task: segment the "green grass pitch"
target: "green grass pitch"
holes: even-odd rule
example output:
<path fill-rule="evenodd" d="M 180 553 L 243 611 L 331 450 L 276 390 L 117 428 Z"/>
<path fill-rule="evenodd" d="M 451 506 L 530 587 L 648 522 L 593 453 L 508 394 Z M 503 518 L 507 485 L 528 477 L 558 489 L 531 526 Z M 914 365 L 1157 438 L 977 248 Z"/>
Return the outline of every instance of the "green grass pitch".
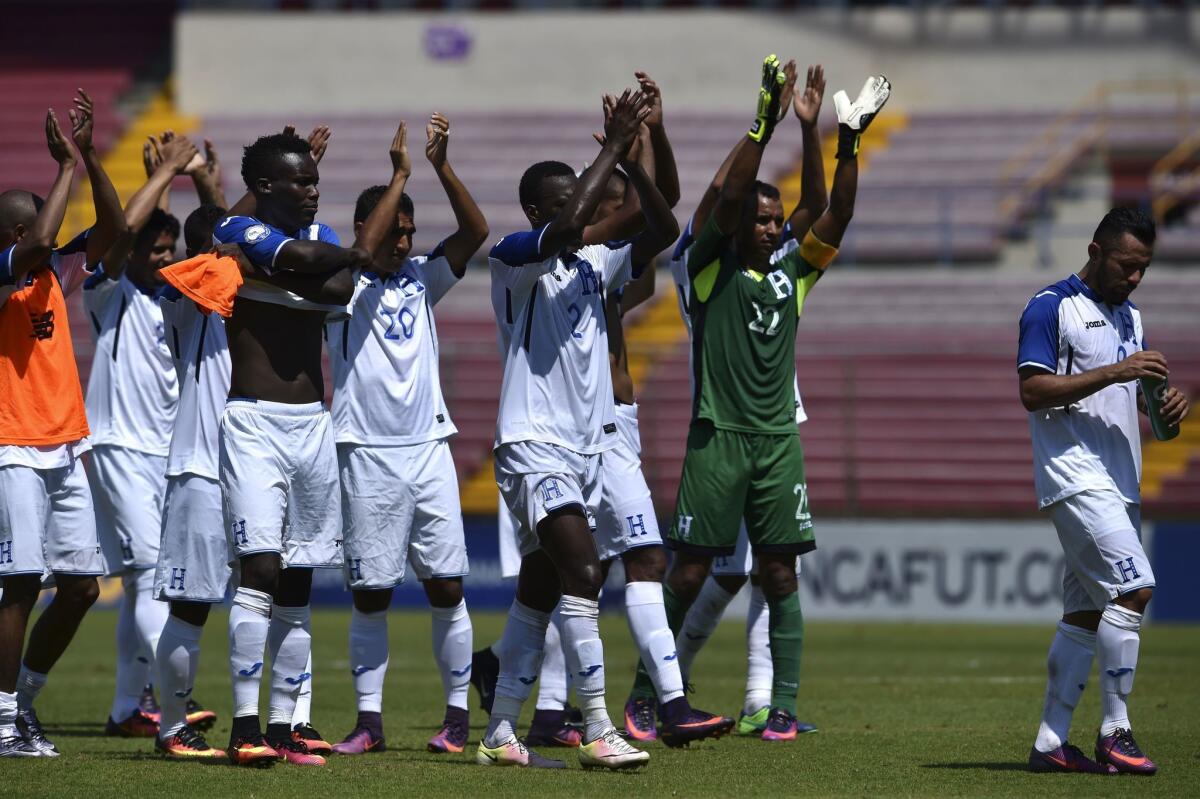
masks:
<path fill-rule="evenodd" d="M 703 796 L 763 795 L 1196 796 L 1200 788 L 1200 627 L 1151 625 L 1145 630 L 1132 712 L 1138 739 L 1161 767 L 1155 778 L 1030 775 L 1023 768 L 1040 713 L 1050 626 L 812 624 L 807 631 L 800 716 L 819 724 L 820 732 L 785 745 L 732 736 L 677 751 L 653 743 L 649 768 L 633 774 L 583 772 L 566 750 L 545 750 L 566 756 L 570 771 L 556 772 L 484 768 L 472 763 L 473 747 L 460 756 L 433 756 L 423 746 L 442 718 L 441 685 L 432 661 L 427 613 L 395 612 L 391 617 L 392 652 L 385 697 L 386 753 L 331 760 L 324 769 L 280 765 L 263 771 L 164 760 L 153 753 L 150 739 L 106 739 L 101 730 L 112 698 L 114 612 L 91 613 L 39 701 L 37 710 L 64 755 L 57 759 L 6 761 L 0 764 L 0 797 L 250 797 L 335 796 L 345 799 L 408 796 Z M 354 701 L 346 654 L 348 612 L 324 611 L 314 614 L 315 725 L 332 741 L 339 740 L 353 725 Z M 696 664 L 694 705 L 737 715 L 745 675 L 743 626 L 732 621 L 723 624 Z M 227 741 L 230 703 L 225 615 L 218 612 L 209 622 L 195 697 L 222 716 L 209 738 L 220 747 Z M 624 619 L 608 614 L 603 619 L 611 714 L 618 724 L 635 657 Z M 1088 753 L 1091 749 L 1099 713 L 1094 679 L 1076 716 L 1073 738 Z M 475 615 L 476 646 L 492 641 L 502 628 L 501 614 Z M 485 719 L 472 692 L 472 733 L 477 741 Z"/>

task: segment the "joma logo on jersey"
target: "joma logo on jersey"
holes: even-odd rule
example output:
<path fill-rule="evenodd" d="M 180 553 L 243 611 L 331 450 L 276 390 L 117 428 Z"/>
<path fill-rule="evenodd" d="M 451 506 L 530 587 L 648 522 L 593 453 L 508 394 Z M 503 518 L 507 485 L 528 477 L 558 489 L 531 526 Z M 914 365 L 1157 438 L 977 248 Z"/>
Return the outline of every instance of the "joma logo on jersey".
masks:
<path fill-rule="evenodd" d="M 634 538 L 646 535 L 647 531 L 644 521 L 644 514 L 638 514 L 625 517 L 629 531 L 628 538 Z"/>
<path fill-rule="evenodd" d="M 53 311 L 48 311 L 43 314 L 31 314 L 30 319 L 32 330 L 30 337 L 40 340 L 46 340 L 52 338 L 54 331 L 54 315 Z"/>
<path fill-rule="evenodd" d="M 13 558 L 12 554 L 13 542 L 10 540 L 6 541 L 0 542 L 0 563 L 5 563 L 9 564 L 13 563 Z"/>
<path fill-rule="evenodd" d="M 694 518 L 693 516 L 683 515 L 681 514 L 678 518 L 676 528 L 680 537 L 686 540 L 690 538 L 690 531 Z"/>
<path fill-rule="evenodd" d="M 170 590 L 185 590 L 186 568 L 182 568 L 172 567 L 169 586 Z"/>
<path fill-rule="evenodd" d="M 1092 329 L 1106 327 L 1107 325 L 1106 321 L 1101 319 L 1102 320 L 1093 320 L 1085 322 L 1085 329 Z"/>
<path fill-rule="evenodd" d="M 244 545 L 248 544 L 248 537 L 246 533 L 246 523 L 245 519 L 234 521 L 231 526 L 231 531 L 235 545 Z"/>
<path fill-rule="evenodd" d="M 347 572 L 352 580 L 361 580 L 363 576 L 361 568 L 361 559 L 355 558 L 347 558 L 346 561 Z"/>

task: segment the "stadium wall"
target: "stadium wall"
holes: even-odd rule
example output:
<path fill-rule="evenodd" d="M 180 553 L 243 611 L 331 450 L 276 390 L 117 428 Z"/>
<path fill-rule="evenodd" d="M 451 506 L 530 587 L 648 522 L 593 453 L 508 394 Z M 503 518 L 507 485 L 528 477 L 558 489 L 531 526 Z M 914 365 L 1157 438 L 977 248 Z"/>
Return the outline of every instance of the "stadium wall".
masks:
<path fill-rule="evenodd" d="M 1061 9 L 1024 10 L 1011 34 L 996 39 L 997 16 L 984 11 L 961 10 L 929 20 L 901 9 L 872 11 L 821 11 L 782 13 L 716 11 L 441 13 L 385 12 L 278 14 L 191 11 L 176 19 L 174 65 L 180 108 L 186 113 L 236 116 L 281 113 L 314 116 L 435 107 L 445 111 L 529 109 L 581 110 L 596 107 L 599 91 L 631 85 L 633 68 L 648 70 L 665 89 L 672 109 L 746 110 L 754 87 L 752 66 L 771 50 L 806 63 L 824 62 L 833 88 L 856 89 L 867 74 L 887 73 L 898 90 L 893 103 L 907 110 L 1069 107 L 1106 80 L 1177 79 L 1200 75 L 1200 14 L 1184 14 L 1156 35 L 1141 12 L 1111 9 L 1092 17 Z"/>
<path fill-rule="evenodd" d="M 1048 623 L 1061 616 L 1062 549 L 1048 521 L 831 519 L 819 522 L 820 549 L 804 556 L 799 582 L 805 618 L 820 620 L 917 622 Z M 1143 537 L 1160 585 L 1149 608 L 1154 621 L 1200 622 L 1200 586 L 1190 575 L 1190 565 L 1200 561 L 1200 523 L 1144 524 Z M 495 517 L 466 517 L 465 524 L 471 571 L 464 581 L 466 600 L 473 609 L 505 611 L 512 601 L 516 581 L 501 577 Z M 315 572 L 312 602 L 316 606 L 349 607 L 351 601 L 339 569 Z M 410 579 L 395 590 L 393 608 L 426 608 L 428 602 L 418 582 Z M 605 610 L 619 610 L 623 601 L 623 571 L 615 564 L 601 601 Z M 116 607 L 121 593 L 119 580 L 106 580 L 100 605 Z M 744 596 L 729 609 L 728 619 L 743 618 L 745 609 Z"/>

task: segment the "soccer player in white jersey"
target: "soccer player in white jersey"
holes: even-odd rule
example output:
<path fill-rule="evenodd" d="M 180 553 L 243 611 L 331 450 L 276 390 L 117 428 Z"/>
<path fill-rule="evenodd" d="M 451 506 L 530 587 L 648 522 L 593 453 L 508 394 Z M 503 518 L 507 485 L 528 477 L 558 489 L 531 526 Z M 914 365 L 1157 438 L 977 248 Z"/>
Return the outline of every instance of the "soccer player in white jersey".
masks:
<path fill-rule="evenodd" d="M 158 729 L 157 721 L 139 706 L 144 687 L 151 682 L 151 666 L 167 613 L 166 605 L 155 600 L 153 593 L 154 568 L 158 554 L 166 480 L 166 461 L 178 398 L 178 384 L 157 299 L 164 285 L 157 271 L 172 262 L 180 229 L 178 220 L 158 208 L 159 198 L 198 152 L 191 142 L 181 136 L 163 145 L 161 162 L 145 185 L 132 197 L 125 210 L 126 231 L 84 285 L 84 306 L 91 320 L 97 347 L 86 395 L 93 447 L 87 469 L 96 506 L 98 532 L 109 575 L 119 576 L 124 590 L 118 617 L 116 687 L 104 733 L 115 736 L 154 736 Z"/>
<path fill-rule="evenodd" d="M 236 243 L 255 270 L 240 290 L 226 326 L 231 360 L 230 396 L 220 424 L 219 469 L 227 536 L 241 570 L 230 616 L 230 666 L 234 697 L 234 716 L 228 755 L 234 764 L 263 765 L 281 758 L 298 765 L 324 765 L 324 758 L 314 754 L 291 726 L 301 685 L 311 678 L 310 592 L 313 568 L 341 568 L 341 521 L 336 457 L 331 419 L 324 406 L 321 349 L 326 314 L 343 310 L 353 293 L 351 270 L 366 268 L 372 259 L 361 248 L 341 248 L 332 229 L 314 222 L 319 196 L 319 174 L 309 141 L 287 132 L 262 137 L 244 150 L 241 176 L 253 196 L 254 215 L 230 216 L 214 230 L 214 243 Z M 338 303 L 313 303 L 286 285 L 297 274 L 324 275 L 339 287 L 331 291 Z M 271 655 L 272 682 L 266 739 L 260 729 L 258 697 L 267 650 Z"/>
<path fill-rule="evenodd" d="M 1029 413 L 1038 506 L 1052 519 L 1064 552 L 1063 615 L 1048 654 L 1048 678 L 1042 720 L 1028 761 L 1031 771 L 1154 774 L 1157 768 L 1134 741 L 1127 706 L 1138 665 L 1140 627 L 1156 581 L 1140 539 L 1140 499 L 1141 455 L 1138 411 L 1146 407 L 1137 380 L 1167 378 L 1169 369 L 1162 353 L 1147 349 L 1141 313 L 1129 299 L 1150 267 L 1156 234 L 1154 223 L 1143 211 L 1113 208 L 1100 222 L 1088 247 L 1088 259 L 1081 271 L 1036 293 L 1020 318 L 1018 365 L 1021 402 Z M 1098 660 L 1102 718 L 1092 760 L 1067 740 L 1073 712 L 1090 677 L 1094 658 Z M 1177 425 L 1188 412 L 1188 399 L 1174 387 L 1166 395 L 1161 409 L 1164 422 Z"/>
<path fill-rule="evenodd" d="M 81 90 L 71 114 L 71 135 L 88 172 L 97 224 L 60 249 L 55 242 L 64 218 L 77 157 L 52 111 L 46 115 L 45 134 L 49 152 L 58 165 L 57 175 L 45 200 L 27 191 L 9 190 L 0 194 L 0 508 L 0 669 L 0 757 L 58 756 L 58 749 L 44 734 L 33 705 L 47 681 L 48 673 L 69 645 L 84 615 L 100 594 L 96 577 L 103 573 L 90 491 L 81 460 L 89 445 L 89 430 L 72 346 L 65 297 L 78 286 L 124 229 L 120 202 L 92 141 L 93 113 L 91 100 Z M 51 575 L 57 591 L 25 639 L 28 623 L 46 575 Z"/>
<path fill-rule="evenodd" d="M 500 644 L 500 671 L 490 722 L 475 756 L 478 763 L 493 765 L 558 765 L 528 751 L 515 735 L 515 723 L 539 669 L 549 616 L 561 599 L 565 656 L 584 712 L 585 729 L 579 760 L 586 768 L 628 768 L 645 764 L 649 755 L 626 744 L 612 724 L 605 709 L 603 650 L 598 631 L 598 594 L 603 579 L 589 520 L 598 509 L 600 460 L 616 439 L 602 295 L 623 285 L 676 237 L 678 228 L 665 200 L 653 184 L 636 183 L 648 229 L 631 243 L 620 245 L 582 245 L 582 236 L 616 164 L 627 153 L 651 107 L 645 94 L 627 91 L 611 106 L 605 122 L 606 141 L 594 163 L 577 179 L 570 166 L 552 161 L 533 165 L 523 176 L 518 195 L 533 230 L 506 235 L 489 254 L 493 283 L 503 287 L 503 299 L 492 293 L 502 343 L 507 344 L 496 439 L 495 470 L 502 497 L 520 522 L 523 559 L 516 595 Z"/>
<path fill-rule="evenodd" d="M 676 641 L 679 662 L 685 681 L 689 681 L 692 664 L 718 624 L 726 608 L 749 579 L 751 588 L 746 624 L 747 658 L 747 679 L 743 707 L 739 715 L 738 730 L 740 734 L 761 734 L 769 707 L 773 674 L 769 649 L 767 602 L 758 579 L 755 561 L 743 522 L 734 555 L 714 558 L 711 572 L 685 619 Z M 784 66 L 788 79 L 784 89 L 784 100 L 790 97 L 794 112 L 801 125 L 803 148 L 800 198 L 784 226 L 778 247 L 770 258 L 772 263 L 800 246 L 800 240 L 829 206 L 818 121 L 825 88 L 824 70 L 821 65 L 809 66 L 803 91 L 793 94 L 796 75 L 794 61 Z M 690 221 L 676 247 L 670 266 L 676 287 L 680 313 L 690 338 L 691 326 L 687 300 L 690 289 L 687 267 L 687 252 L 694 239 L 694 223 Z M 719 194 L 730 164 L 747 140 L 741 139 L 726 158 L 700 203 L 696 214 L 707 215 Z M 795 391 L 796 423 L 800 424 L 807 420 L 797 382 Z M 816 732 L 815 724 L 798 720 L 798 732 Z M 645 683 L 639 669 L 639 682 Z M 802 562 L 797 557 L 797 571 Z"/>
<path fill-rule="evenodd" d="M 443 186 L 459 228 L 427 255 L 410 257 L 415 226 L 413 202 L 403 190 L 412 169 L 402 122 L 390 148 L 393 173 L 390 184 L 364 190 L 355 207 L 355 224 L 359 245 L 375 255 L 371 267 L 360 274 L 347 318 L 327 324 L 327 339 L 334 377 L 333 415 L 341 481 L 346 581 L 354 596 L 350 632 L 350 665 L 357 697 L 358 719 L 354 729 L 333 750 L 341 755 L 383 751 L 382 696 L 389 655 L 387 612 L 394 588 L 411 572 L 422 584 L 433 614 L 433 648 L 446 696 L 442 729 L 428 742 L 429 751 L 461 753 L 467 742 L 469 717 L 467 707 L 473 633 L 461 582 L 468 569 L 457 478 L 447 438 L 457 432 L 442 396 L 433 308 L 457 282 L 488 234 L 485 218 L 448 161 L 449 121 L 435 112 L 426 127 L 426 155 Z"/>

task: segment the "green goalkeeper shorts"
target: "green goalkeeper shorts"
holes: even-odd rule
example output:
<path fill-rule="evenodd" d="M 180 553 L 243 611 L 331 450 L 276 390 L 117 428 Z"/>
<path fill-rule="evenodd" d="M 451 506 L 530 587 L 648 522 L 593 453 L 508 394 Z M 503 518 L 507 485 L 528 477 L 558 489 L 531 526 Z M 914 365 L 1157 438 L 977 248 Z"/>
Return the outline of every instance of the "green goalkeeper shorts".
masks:
<path fill-rule="evenodd" d="M 802 444 L 798 434 L 773 435 L 716 429 L 708 421 L 698 421 L 690 427 L 674 519 L 666 543 L 673 549 L 715 556 L 733 555 L 741 523 L 744 518 L 753 552 L 758 553 L 804 554 L 816 548 L 814 528 L 809 508 Z"/>

